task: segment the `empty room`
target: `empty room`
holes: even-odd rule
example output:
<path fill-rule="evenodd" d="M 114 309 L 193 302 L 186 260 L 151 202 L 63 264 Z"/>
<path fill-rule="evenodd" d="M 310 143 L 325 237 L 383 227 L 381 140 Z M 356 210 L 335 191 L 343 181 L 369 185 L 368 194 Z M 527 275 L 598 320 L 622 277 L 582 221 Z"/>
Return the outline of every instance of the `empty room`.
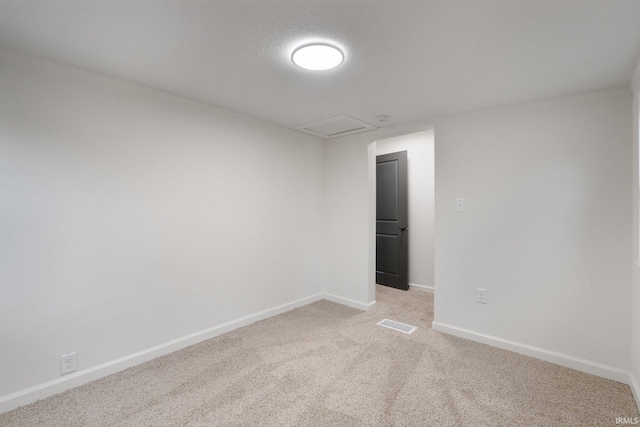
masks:
<path fill-rule="evenodd" d="M 210 0 L 0 0 L 0 426 L 611 426 L 640 424 L 640 225 L 639 202 L 640 2 L 635 0 Z"/>

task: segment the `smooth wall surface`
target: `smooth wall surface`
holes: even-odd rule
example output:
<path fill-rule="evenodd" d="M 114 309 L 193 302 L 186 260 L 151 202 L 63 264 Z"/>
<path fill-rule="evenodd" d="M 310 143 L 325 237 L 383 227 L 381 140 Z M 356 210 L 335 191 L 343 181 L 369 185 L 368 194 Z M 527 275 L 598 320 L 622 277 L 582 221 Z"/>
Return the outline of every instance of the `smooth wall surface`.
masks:
<path fill-rule="evenodd" d="M 435 321 L 443 324 L 548 350 L 625 370 L 630 368 L 630 295 L 631 224 L 632 146 L 631 93 L 625 87 L 436 120 L 436 237 L 435 272 L 436 292 Z M 488 290 L 488 304 L 476 304 L 476 287 Z M 455 213 L 455 198 L 466 198 L 466 212 Z"/>
<path fill-rule="evenodd" d="M 68 66 L 4 49 L 0 51 L 0 382 L 0 397 L 58 378 L 60 354 L 77 351 L 80 371 L 225 322 L 317 293 L 322 291 L 324 141 L 238 114 Z"/>
<path fill-rule="evenodd" d="M 366 140 L 347 144 L 338 140 L 330 140 L 326 142 L 325 209 L 325 251 L 326 255 L 325 288 L 328 293 L 334 294 L 360 302 L 369 303 L 375 300 L 370 283 L 368 248 L 369 220 L 369 190 L 368 185 L 369 163 L 375 159 L 375 153 L 369 154 Z"/>
<path fill-rule="evenodd" d="M 632 264 L 632 284 L 631 307 L 632 322 L 631 325 L 631 370 L 634 382 L 633 387 L 634 393 L 638 407 L 640 408 L 640 258 L 640 240 L 639 236 L 640 228 L 639 202 L 640 182 L 639 160 L 640 128 L 640 62 L 639 62 L 632 81 L 633 99 L 633 175 L 632 179 L 633 187 L 633 236 L 632 245 L 633 249 Z"/>
<path fill-rule="evenodd" d="M 434 281 L 434 134 L 432 130 L 423 132 L 376 141 L 376 155 L 382 155 L 402 151 L 407 151 L 408 175 L 408 223 L 409 249 L 409 284 L 418 286 L 433 287 Z"/>

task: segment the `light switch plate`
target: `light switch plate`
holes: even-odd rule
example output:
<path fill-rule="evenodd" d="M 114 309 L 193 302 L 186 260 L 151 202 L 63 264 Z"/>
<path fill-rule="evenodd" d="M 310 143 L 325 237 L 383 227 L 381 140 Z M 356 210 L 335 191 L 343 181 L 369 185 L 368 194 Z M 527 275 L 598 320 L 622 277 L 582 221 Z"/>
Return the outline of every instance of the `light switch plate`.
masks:
<path fill-rule="evenodd" d="M 481 303 L 486 304 L 487 302 L 487 290 L 485 289 L 477 288 L 476 297 L 478 303 Z"/>

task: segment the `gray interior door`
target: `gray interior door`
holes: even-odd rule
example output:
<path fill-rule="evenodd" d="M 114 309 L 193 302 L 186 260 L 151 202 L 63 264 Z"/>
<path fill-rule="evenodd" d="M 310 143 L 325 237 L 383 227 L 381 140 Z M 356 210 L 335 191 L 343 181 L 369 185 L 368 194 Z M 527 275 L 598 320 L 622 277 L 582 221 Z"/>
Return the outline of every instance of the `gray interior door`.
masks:
<path fill-rule="evenodd" d="M 377 156 L 376 161 L 376 283 L 408 291 L 408 248 L 407 185 L 407 151 L 402 151 L 385 155 Z"/>

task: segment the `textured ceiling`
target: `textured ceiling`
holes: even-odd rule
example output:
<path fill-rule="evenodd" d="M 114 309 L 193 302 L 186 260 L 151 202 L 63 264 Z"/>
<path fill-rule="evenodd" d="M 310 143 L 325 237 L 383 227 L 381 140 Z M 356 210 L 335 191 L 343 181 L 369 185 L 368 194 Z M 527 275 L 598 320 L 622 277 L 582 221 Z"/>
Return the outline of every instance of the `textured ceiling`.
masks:
<path fill-rule="evenodd" d="M 93 70 L 271 121 L 289 127 L 344 114 L 377 125 L 376 116 L 389 115 L 384 126 L 458 112 L 628 84 L 640 55 L 640 0 L 397 0 L 227 0 L 223 1 L 163 0 L 0 0 L 0 45 Z M 309 41 L 334 41 L 347 53 L 345 63 L 337 69 L 321 72 L 302 71 L 288 60 L 294 47 Z"/>

